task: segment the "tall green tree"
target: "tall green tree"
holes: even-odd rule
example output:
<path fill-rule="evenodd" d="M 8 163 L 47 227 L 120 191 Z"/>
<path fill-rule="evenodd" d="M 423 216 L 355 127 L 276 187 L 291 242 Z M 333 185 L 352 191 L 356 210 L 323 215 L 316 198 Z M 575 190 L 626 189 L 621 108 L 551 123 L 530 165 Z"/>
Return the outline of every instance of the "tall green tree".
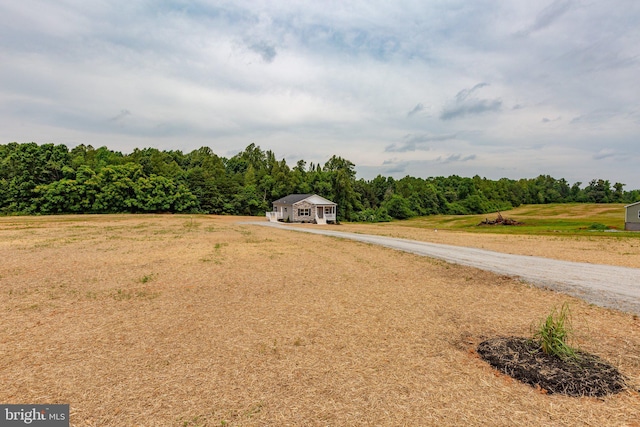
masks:
<path fill-rule="evenodd" d="M 231 194 L 235 189 L 234 183 L 230 181 L 223 159 L 218 156 L 208 147 L 202 147 L 185 155 L 185 183 L 193 195 L 196 197 L 198 205 L 197 209 L 201 212 L 219 214 L 223 213 L 225 204 L 231 198 Z"/>
<path fill-rule="evenodd" d="M 612 197 L 611 186 L 609 180 L 597 179 L 593 179 L 584 190 L 586 201 L 594 203 L 607 203 L 611 201 Z"/>
<path fill-rule="evenodd" d="M 51 183 L 63 178 L 63 168 L 69 166 L 70 159 L 67 147 L 63 145 L 46 144 L 40 145 L 33 143 L 18 144 L 14 142 L 3 147 L 1 152 L 0 167 L 0 178 L 4 187 L 3 198 L 0 202 L 0 211 L 8 213 L 15 212 L 30 212 L 32 208 L 32 202 L 33 192 L 37 186 Z"/>
<path fill-rule="evenodd" d="M 338 206 L 338 220 L 349 220 L 357 211 L 361 210 L 361 205 L 357 194 L 354 189 L 354 183 L 356 174 L 355 169 L 355 165 L 350 161 L 334 155 L 325 163 L 323 172 L 327 173 L 331 187 L 329 196 Z"/>

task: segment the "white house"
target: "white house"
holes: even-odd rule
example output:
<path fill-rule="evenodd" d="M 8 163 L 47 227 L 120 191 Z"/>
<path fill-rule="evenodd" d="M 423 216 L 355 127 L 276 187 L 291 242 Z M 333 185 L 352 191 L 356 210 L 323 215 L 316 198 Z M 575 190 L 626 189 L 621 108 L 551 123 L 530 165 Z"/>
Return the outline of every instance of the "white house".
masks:
<path fill-rule="evenodd" d="M 625 230 L 632 231 L 640 231 L 640 201 L 635 203 L 631 204 L 625 206 Z"/>
<path fill-rule="evenodd" d="M 336 216 L 337 204 L 320 196 L 313 194 L 291 194 L 273 202 L 273 211 L 266 213 L 267 220 L 274 222 L 278 221 L 291 222 L 306 222 L 320 224 L 325 224 L 328 222 L 336 222 Z"/>

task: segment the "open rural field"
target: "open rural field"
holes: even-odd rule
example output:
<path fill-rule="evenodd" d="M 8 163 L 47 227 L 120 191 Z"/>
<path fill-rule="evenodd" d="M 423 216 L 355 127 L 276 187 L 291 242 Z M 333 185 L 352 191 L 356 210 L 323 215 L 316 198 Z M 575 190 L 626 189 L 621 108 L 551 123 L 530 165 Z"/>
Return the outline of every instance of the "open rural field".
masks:
<path fill-rule="evenodd" d="M 502 213 L 503 217 L 517 220 L 523 224 L 516 226 L 477 226 L 482 220 L 496 218 L 496 214 L 457 216 L 432 216 L 388 223 L 368 224 L 346 224 L 328 227 L 336 230 L 370 234 L 374 234 L 446 244 L 474 247 L 512 254 L 539 256 L 571 261 L 614 265 L 640 268 L 640 232 L 624 232 L 624 207 L 619 204 L 559 204 L 557 205 L 526 205 Z M 591 228 L 594 223 L 609 227 L 608 232 Z"/>
<path fill-rule="evenodd" d="M 597 307 L 567 296 L 527 285 L 516 279 L 357 242 L 238 223 L 257 218 L 167 215 L 0 217 L 0 403 L 70 403 L 73 426 L 291 426 L 556 425 L 640 426 L 640 318 L 629 314 Z M 550 395 L 498 373 L 476 355 L 475 348 L 484 339 L 500 336 L 530 336 L 530 326 L 567 301 L 572 311 L 576 345 L 613 363 L 628 379 L 628 390 L 599 399 Z M 515 252 L 521 250 L 539 254 L 637 267 L 639 238 L 620 233 L 490 234 L 441 226 L 415 221 L 377 225 L 348 224 L 336 226 L 340 230 L 383 234 Z M 515 218 L 517 209 L 504 215 Z"/>

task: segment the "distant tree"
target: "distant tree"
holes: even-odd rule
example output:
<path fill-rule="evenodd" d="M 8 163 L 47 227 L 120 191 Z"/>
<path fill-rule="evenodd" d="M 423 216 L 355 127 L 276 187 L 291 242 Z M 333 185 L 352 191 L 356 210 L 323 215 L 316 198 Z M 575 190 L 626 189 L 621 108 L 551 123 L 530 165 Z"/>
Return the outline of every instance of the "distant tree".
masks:
<path fill-rule="evenodd" d="M 133 213 L 138 210 L 137 191 L 137 180 L 143 176 L 142 166 L 138 164 L 129 163 L 122 165 L 115 165 L 102 168 L 98 174 L 91 180 L 86 183 L 92 185 L 96 191 L 95 198 L 91 210 L 97 213 L 111 213 L 128 212 Z"/>
<path fill-rule="evenodd" d="M 490 202 L 483 196 L 478 194 L 474 194 L 462 200 L 459 204 L 464 207 L 465 211 L 471 214 L 478 214 L 491 212 L 494 210 L 492 207 Z"/>
<path fill-rule="evenodd" d="M 126 161 L 141 165 L 143 174 L 146 176 L 156 175 L 174 179 L 180 179 L 184 177 L 184 171 L 181 166 L 182 163 L 187 163 L 181 151 L 161 151 L 155 148 L 136 149 L 130 155 L 126 156 Z"/>
<path fill-rule="evenodd" d="M 70 159 L 67 147 L 63 145 L 46 144 L 40 145 L 33 143 L 18 144 L 14 142 L 3 146 L 0 152 L 0 177 L 3 187 L 3 200 L 0 200 L 0 212 L 10 213 L 25 212 L 31 212 L 33 192 L 37 186 L 51 183 L 63 178 L 63 169 L 69 166 Z"/>
<path fill-rule="evenodd" d="M 613 185 L 614 190 L 611 201 L 613 202 L 617 202 L 619 203 L 624 201 L 624 193 L 623 189 L 625 185 L 621 183 L 617 182 Z"/>
<path fill-rule="evenodd" d="M 196 197 L 198 205 L 197 208 L 201 212 L 218 214 L 223 213 L 225 203 L 232 197 L 232 193 L 236 190 L 236 186 L 227 173 L 223 159 L 214 154 L 212 150 L 208 147 L 202 147 L 193 151 L 185 156 L 185 177 L 184 182 L 192 194 Z"/>
<path fill-rule="evenodd" d="M 611 201 L 612 192 L 610 184 L 608 180 L 597 179 L 593 179 L 584 190 L 586 201 L 594 203 L 607 203 Z"/>
<path fill-rule="evenodd" d="M 417 215 L 411 210 L 409 201 L 402 196 L 398 194 L 394 194 L 390 199 L 384 202 L 383 207 L 387 210 L 388 215 L 396 219 L 407 219 Z"/>
<path fill-rule="evenodd" d="M 153 175 L 147 177 L 140 177 L 136 182 L 134 187 L 136 198 L 135 209 L 139 212 L 173 212 L 178 213 L 191 211 L 197 209 L 197 199 L 189 190 L 186 186 L 171 179 L 163 176 Z"/>
<path fill-rule="evenodd" d="M 299 160 L 296 164 L 292 171 L 291 176 L 292 193 L 301 194 L 306 194 L 311 193 L 312 190 L 309 181 L 307 169 L 306 170 L 307 165 L 304 160 Z"/>
<path fill-rule="evenodd" d="M 353 214 L 362 209 L 358 196 L 354 188 L 355 174 L 355 165 L 350 161 L 334 155 L 324 164 L 323 172 L 327 174 L 331 187 L 329 198 L 338 204 L 338 220 L 350 220 Z"/>

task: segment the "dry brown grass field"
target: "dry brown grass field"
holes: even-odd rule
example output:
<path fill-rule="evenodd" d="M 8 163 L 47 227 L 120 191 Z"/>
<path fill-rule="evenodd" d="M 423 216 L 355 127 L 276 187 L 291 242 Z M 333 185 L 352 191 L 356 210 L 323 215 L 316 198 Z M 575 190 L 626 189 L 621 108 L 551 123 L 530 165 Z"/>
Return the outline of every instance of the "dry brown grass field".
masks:
<path fill-rule="evenodd" d="M 591 425 L 640 426 L 640 321 L 637 316 L 593 306 L 568 296 L 530 286 L 515 279 L 388 249 L 339 239 L 239 223 L 240 217 L 157 215 L 108 215 L 104 216 L 0 217 L 0 403 L 70 403 L 72 426 L 328 426 Z M 633 386 L 621 393 L 600 399 L 550 395 L 498 373 L 476 355 L 475 346 L 484 339 L 499 336 L 529 336 L 531 325 L 565 302 L 570 302 L 577 345 L 617 366 Z M 469 236 L 464 233 L 407 230 L 392 224 L 382 232 L 408 237 L 515 252 L 517 247 L 528 253 L 568 259 L 637 266 L 638 257 L 625 255 L 638 247 L 620 249 L 601 240 L 524 236 Z M 342 231 L 374 232 L 374 226 L 344 225 Z"/>

